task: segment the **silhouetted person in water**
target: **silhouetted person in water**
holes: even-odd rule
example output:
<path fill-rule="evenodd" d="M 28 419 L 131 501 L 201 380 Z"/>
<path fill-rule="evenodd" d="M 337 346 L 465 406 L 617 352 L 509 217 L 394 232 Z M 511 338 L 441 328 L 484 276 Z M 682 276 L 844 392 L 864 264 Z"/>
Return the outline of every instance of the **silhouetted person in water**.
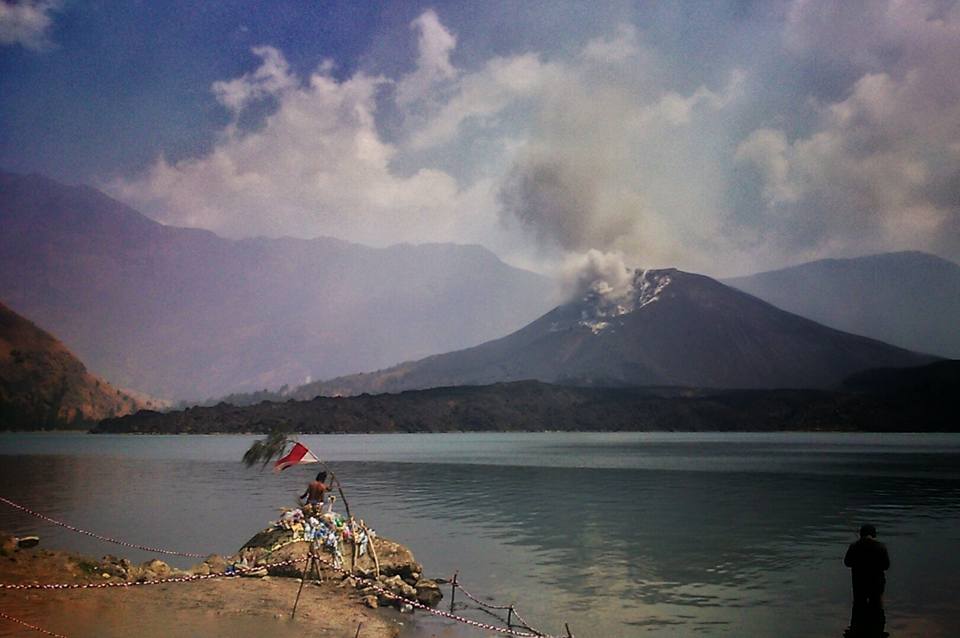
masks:
<path fill-rule="evenodd" d="M 877 532 L 873 525 L 863 525 L 859 531 L 860 539 L 849 546 L 844 559 L 844 564 L 851 569 L 853 592 L 854 597 L 850 628 L 845 636 L 879 638 L 889 635 L 884 631 L 885 623 L 885 615 L 882 599 L 885 587 L 885 572 L 890 566 L 887 550 L 884 544 L 876 540 Z"/>

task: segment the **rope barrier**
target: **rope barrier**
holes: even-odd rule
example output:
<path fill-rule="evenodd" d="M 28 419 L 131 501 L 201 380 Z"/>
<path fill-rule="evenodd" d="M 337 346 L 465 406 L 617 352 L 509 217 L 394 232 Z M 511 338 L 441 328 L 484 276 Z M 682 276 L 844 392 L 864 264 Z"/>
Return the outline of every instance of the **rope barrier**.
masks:
<path fill-rule="evenodd" d="M 496 605 L 484 602 L 473 595 L 468 591 L 458 582 L 455 586 L 465 595 L 474 602 L 486 608 L 500 610 L 509 610 L 514 606 L 510 605 Z"/>
<path fill-rule="evenodd" d="M 477 604 L 484 608 L 496 610 L 505 610 L 510 611 L 512 616 L 517 618 L 518 622 L 517 624 L 538 635 L 545 635 L 544 633 L 535 628 L 525 621 L 513 605 L 495 605 L 481 600 L 463 587 L 459 582 L 455 582 L 454 586 L 460 590 L 465 596 Z"/>
<path fill-rule="evenodd" d="M 68 638 L 65 636 L 45 629 L 9 615 L 1 611 L 0 612 L 0 618 L 19 624 L 30 629 L 55 638 Z"/>
<path fill-rule="evenodd" d="M 224 572 L 209 574 L 201 574 L 140 581 L 118 581 L 87 583 L 28 583 L 20 584 L 0 583 L 0 589 L 9 590 L 62 590 L 85 589 L 101 589 L 156 585 L 189 582 L 220 578 L 241 576 L 247 572 L 256 571 L 267 568 L 284 566 L 294 564 L 296 560 L 286 560 L 272 563 L 261 564 L 243 568 L 237 568 L 232 572 Z"/>
<path fill-rule="evenodd" d="M 59 526 L 74 532 L 86 535 L 104 541 L 135 549 L 146 551 L 151 553 L 155 553 L 195 558 L 204 558 L 208 555 L 188 552 L 183 552 L 151 547 L 132 543 L 108 537 L 86 530 L 79 528 L 58 520 L 49 517 L 3 497 L 0 497 L 0 502 L 16 509 L 45 521 Z"/>
<path fill-rule="evenodd" d="M 512 605 L 505 606 L 488 603 L 479 599 L 454 581 L 454 587 L 459 589 L 470 599 L 483 608 L 509 611 L 529 633 L 492 625 L 433 608 L 390 591 L 371 581 L 365 581 L 377 592 L 432 614 L 485 630 L 522 638 L 555 638 L 548 634 L 538 631 L 523 619 Z M 117 581 L 93 583 L 15 584 L 0 583 L 0 590 L 45 590 L 102 589 L 189 582 L 242 575 L 249 571 L 292 564 L 297 561 L 288 560 L 269 564 L 236 569 L 231 573 L 196 575 L 139 581 Z M 196 558 L 206 558 L 204 554 L 176 551 L 131 543 L 101 535 L 52 518 L 0 496 L 0 502 L 30 515 L 72 531 L 104 541 L 147 552 Z M 354 576 L 353 573 L 336 566 L 322 557 L 317 557 L 318 561 L 343 574 Z M 10 617 L 0 612 L 0 616 L 53 636 L 60 636 Z"/>
<path fill-rule="evenodd" d="M 452 620 L 478 628 L 520 638 L 557 638 L 547 634 L 520 632 L 510 628 L 506 628 L 477 621 L 448 612 L 432 608 L 416 600 L 410 599 L 395 593 L 369 580 L 363 580 L 374 590 L 393 599 L 425 611 L 434 615 Z M 335 566 L 329 561 L 319 555 L 316 560 L 341 573 L 353 576 L 350 572 Z"/>
<path fill-rule="evenodd" d="M 522 626 L 528 630 L 538 635 L 542 636 L 546 635 L 541 631 L 532 626 L 519 614 L 515 608 L 514 608 L 512 612 L 513 616 L 520 622 L 518 624 Z"/>

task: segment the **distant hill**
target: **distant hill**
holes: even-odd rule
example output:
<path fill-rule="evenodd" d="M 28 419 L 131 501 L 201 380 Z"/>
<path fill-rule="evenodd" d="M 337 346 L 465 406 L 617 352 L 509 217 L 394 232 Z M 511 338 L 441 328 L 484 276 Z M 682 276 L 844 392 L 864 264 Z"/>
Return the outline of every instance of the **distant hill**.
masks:
<path fill-rule="evenodd" d="M 201 399 L 236 392 L 249 392 L 386 366 L 400 361 L 473 345 L 507 333 L 533 319 L 556 303 L 553 283 L 542 276 L 508 266 L 483 247 L 446 244 L 404 245 L 375 249 L 328 238 L 228 240 L 202 230 L 164 226 L 90 187 L 64 185 L 43 177 L 0 174 L 0 297 L 59 337 L 94 370 L 118 384 L 172 399 Z"/>
<path fill-rule="evenodd" d="M 4 305 L 0 303 L 0 430 L 75 427 L 109 417 L 128 414 L 144 407 L 149 407 L 149 403 L 115 388 L 103 380 L 87 372 L 83 364 L 56 339 Z"/>
<path fill-rule="evenodd" d="M 834 328 L 870 337 L 913 350 L 953 358 L 960 358 L 960 265 L 923 252 L 899 252 L 848 259 L 829 259 L 812 262 L 789 268 L 726 280 L 727 284 L 761 298 L 776 306 Z"/>
<path fill-rule="evenodd" d="M 320 433 L 486 431 L 657 431 L 670 430 L 693 431 L 958 431 L 960 424 L 955 416 L 960 408 L 960 361 L 942 361 L 922 367 L 871 372 L 850 381 L 856 387 L 831 390 L 734 390 L 663 388 L 608 388 L 561 386 L 532 381 L 429 389 L 401 393 L 332 398 L 323 396 L 307 401 L 265 402 L 244 408 L 225 404 L 162 414 L 151 410 L 99 423 L 93 431 L 157 433 L 268 432 L 279 426 L 300 433 Z"/>
<path fill-rule="evenodd" d="M 878 341 L 834 330 L 787 312 L 705 276 L 669 269 L 636 272 L 632 293 L 621 299 L 610 299 L 592 292 L 580 299 L 558 307 L 518 331 L 500 339 L 463 350 L 405 363 L 382 371 L 349 376 L 303 386 L 292 393 L 297 398 L 388 392 L 452 385 L 480 385 L 529 379 L 553 383 L 604 386 L 683 386 L 705 388 L 831 388 L 853 372 L 869 368 L 911 366 L 933 361 L 933 357 L 913 353 Z"/>

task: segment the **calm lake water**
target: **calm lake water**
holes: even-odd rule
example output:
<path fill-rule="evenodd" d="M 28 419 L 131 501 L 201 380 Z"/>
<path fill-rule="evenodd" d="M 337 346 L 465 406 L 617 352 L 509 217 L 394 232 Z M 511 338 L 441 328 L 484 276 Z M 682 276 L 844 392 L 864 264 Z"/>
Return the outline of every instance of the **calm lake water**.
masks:
<path fill-rule="evenodd" d="M 780 434 L 538 434 L 353 435 L 305 436 L 300 439 L 331 464 L 344 485 L 352 510 L 384 535 L 410 546 L 430 576 L 449 576 L 458 569 L 460 581 L 473 592 L 503 603 L 513 602 L 528 621 L 551 633 L 562 634 L 565 621 L 578 638 L 625 636 L 840 636 L 849 619 L 850 579 L 841 559 L 861 522 L 875 523 L 892 556 L 886 601 L 891 636 L 955 636 L 960 623 L 960 435 Z M 190 551 L 232 553 L 294 500 L 317 466 L 294 467 L 280 475 L 245 469 L 238 460 L 255 436 L 96 436 L 77 434 L 1 434 L 0 439 L 0 495 L 81 527 L 142 544 Z M 0 506 L 0 529 L 17 534 L 39 533 L 44 545 L 97 555 L 118 554 L 140 561 L 152 556 L 83 537 Z M 484 636 L 419 614 L 408 620 L 408 636 Z M 467 609 L 463 613 L 487 621 L 485 614 Z"/>

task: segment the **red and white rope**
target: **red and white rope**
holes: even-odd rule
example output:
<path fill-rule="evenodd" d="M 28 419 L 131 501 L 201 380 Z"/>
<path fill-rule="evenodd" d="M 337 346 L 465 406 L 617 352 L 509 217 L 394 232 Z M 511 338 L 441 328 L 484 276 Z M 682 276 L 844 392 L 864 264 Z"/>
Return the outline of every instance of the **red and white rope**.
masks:
<path fill-rule="evenodd" d="M 518 612 L 514 607 L 512 612 L 513 616 L 519 621 L 518 625 L 519 624 L 537 635 L 544 636 L 545 634 L 538 629 L 530 625 Z"/>
<path fill-rule="evenodd" d="M 529 624 L 518 612 L 515 606 L 511 605 L 495 605 L 481 600 L 472 594 L 467 590 L 456 580 L 452 580 L 451 584 L 457 588 L 468 598 L 482 607 L 495 610 L 509 610 L 514 617 L 518 620 L 517 624 L 524 627 L 530 631 L 538 635 L 545 635 L 534 627 Z"/>
<path fill-rule="evenodd" d="M 1 611 L 0 612 L 0 618 L 16 623 L 43 634 L 57 638 L 68 638 L 65 636 L 45 629 L 9 615 Z"/>
<path fill-rule="evenodd" d="M 0 589 L 11 590 L 58 590 L 119 588 L 189 582 L 219 578 L 240 576 L 244 573 L 269 568 L 295 564 L 296 560 L 286 560 L 241 568 L 237 568 L 232 572 L 224 572 L 208 574 L 201 574 L 140 581 L 111 581 L 88 583 L 26 583 L 20 584 L 0 583 Z"/>
<path fill-rule="evenodd" d="M 502 606 L 504 605 L 496 605 L 482 601 L 473 595 L 467 590 L 463 588 L 459 582 L 451 583 L 472 601 L 480 605 L 489 609 L 502 610 L 508 610 L 513 609 L 513 605 Z"/>
<path fill-rule="evenodd" d="M 74 532 L 86 535 L 103 541 L 112 543 L 127 547 L 154 553 L 196 558 L 204 558 L 208 555 L 195 553 L 177 551 L 151 547 L 132 543 L 108 537 L 86 530 L 79 528 L 58 520 L 49 517 L 3 497 L 0 497 L 0 502 L 45 521 L 59 526 Z"/>
<path fill-rule="evenodd" d="M 248 571 L 293 564 L 293 559 L 269 564 L 237 569 L 233 572 L 186 576 L 142 581 L 117 581 L 93 583 L 13 584 L 0 583 L 0 589 L 13 590 L 47 590 L 102 589 L 189 582 L 241 575 Z M 538 631 L 524 621 L 513 606 L 494 605 L 480 600 L 458 584 L 454 584 L 472 601 L 488 609 L 509 610 L 518 619 L 520 624 L 533 633 L 522 632 L 477 621 L 430 607 L 419 602 L 402 596 L 371 582 L 370 586 L 377 592 L 432 614 L 485 630 L 522 638 L 554 638 L 549 635 Z M 205 554 L 170 550 L 131 543 L 101 535 L 52 518 L 0 496 L 0 502 L 30 515 L 72 531 L 108 542 L 153 553 L 199 558 L 205 558 Z M 49 635 L 60 636 L 6 615 L 0 612 L 0 616 Z M 336 571 L 353 576 L 351 572 L 335 566 L 325 559 L 318 557 L 320 561 Z"/>
<path fill-rule="evenodd" d="M 522 632 L 512 629 L 484 623 L 448 612 L 432 608 L 416 600 L 410 599 L 395 593 L 373 582 L 368 580 L 369 586 L 377 592 L 437 616 L 442 617 L 481 629 L 521 638 L 556 638 L 547 634 Z M 339 572 L 349 575 L 354 575 L 342 568 L 334 567 L 332 563 L 323 558 L 318 556 L 318 560 Z"/>

